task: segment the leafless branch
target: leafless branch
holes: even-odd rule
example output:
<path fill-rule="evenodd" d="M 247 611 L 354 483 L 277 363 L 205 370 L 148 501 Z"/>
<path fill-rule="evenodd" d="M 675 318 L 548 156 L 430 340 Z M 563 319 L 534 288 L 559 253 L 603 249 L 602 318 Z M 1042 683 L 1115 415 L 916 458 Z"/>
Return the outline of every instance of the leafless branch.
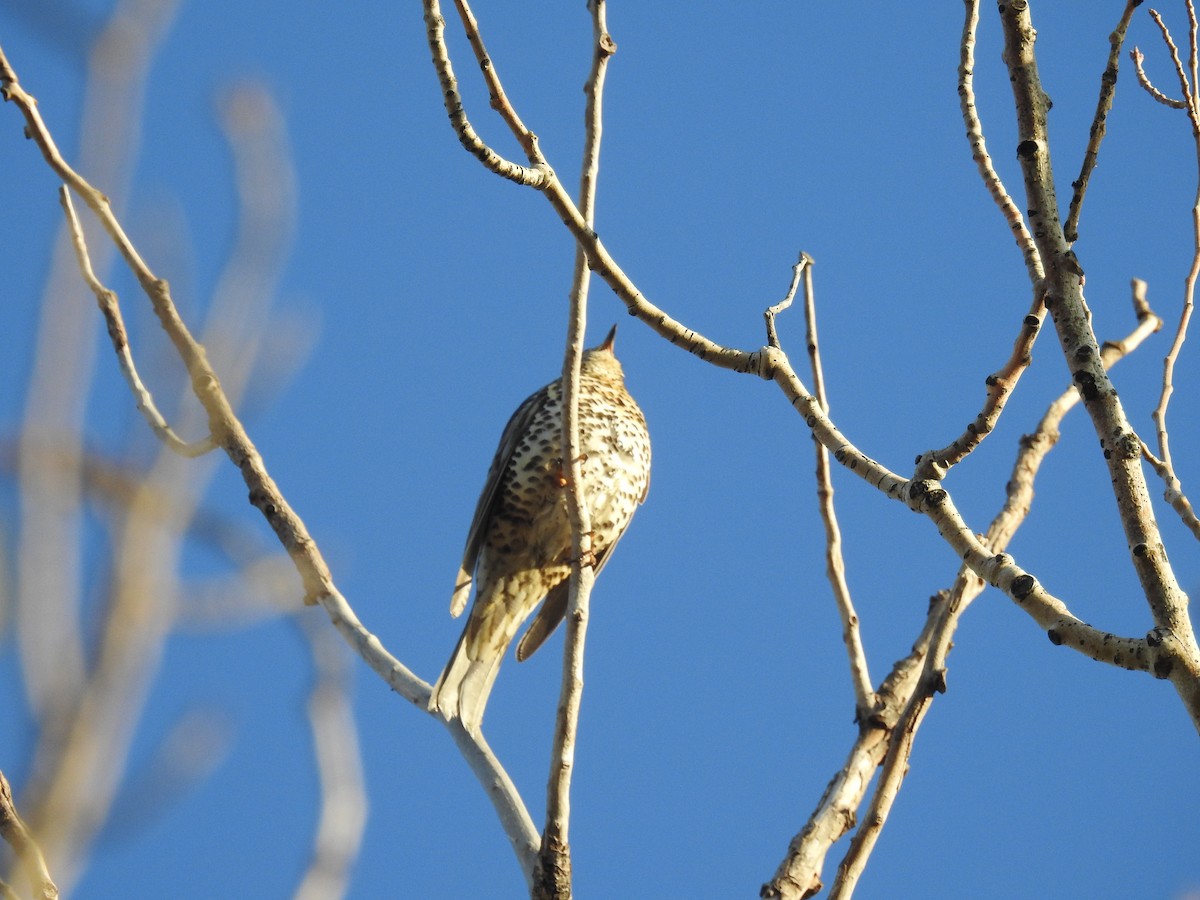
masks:
<path fill-rule="evenodd" d="M 1170 634 L 1170 646 L 1155 639 L 1131 643 L 1095 640 L 1102 635 L 1084 635 L 1079 624 L 1064 617 L 1062 624 L 1045 623 L 1052 641 L 1062 640 L 1089 654 L 1126 667 L 1145 668 L 1171 679 L 1195 726 L 1200 730 L 1200 652 L 1187 610 L 1188 602 L 1166 556 L 1141 465 L 1141 441 L 1132 427 L 1102 362 L 1083 291 L 1083 269 L 1066 240 L 1059 221 L 1046 120 L 1047 100 L 1041 84 L 1034 52 L 1035 33 L 1026 4 L 1003 4 L 999 9 L 1005 40 L 1005 57 L 1015 101 L 1019 139 L 1017 154 L 1024 178 L 1031 226 L 1046 266 L 1046 296 L 1061 346 L 1101 443 L 1132 561 L 1154 621 L 1153 635 Z M 1035 580 L 1020 580 L 1011 596 L 1023 607 L 1038 589 Z"/>
<path fill-rule="evenodd" d="M 801 252 L 798 262 L 792 268 L 792 278 L 785 296 L 777 303 L 767 308 L 763 313 L 766 327 L 768 346 L 781 350 L 775 323 L 776 316 L 791 307 L 801 282 L 803 273 L 813 264 L 813 260 L 808 254 Z"/>
<path fill-rule="evenodd" d="M 826 547 L 826 573 L 839 614 L 856 704 L 856 716 L 861 720 L 871 714 L 877 702 L 870 675 L 857 614 L 846 577 L 841 534 L 833 500 L 834 494 L 828 449 L 819 442 L 815 444 L 816 458 L 816 479 L 818 504 L 825 531 Z M 828 416 L 829 406 L 826 394 L 819 345 L 813 277 L 813 259 L 803 253 L 794 273 L 799 278 L 803 267 L 806 332 L 806 341 L 816 399 L 823 412 Z M 795 280 L 790 292 L 795 292 Z M 773 326 L 773 316 L 767 321 Z"/>
<path fill-rule="evenodd" d="M 993 431 L 1008 399 L 1014 390 L 1020 378 L 1031 362 L 1033 345 L 1040 331 L 1045 312 L 1044 293 L 1035 290 L 1032 306 L 1024 318 L 1009 358 L 1001 368 L 985 378 L 986 396 L 982 409 L 961 435 L 944 448 L 928 451 L 917 458 L 914 479 L 944 478 L 950 468 L 962 461 Z"/>
<path fill-rule="evenodd" d="M 51 167 L 96 215 L 148 296 L 158 318 L 187 368 L 194 393 L 205 409 L 214 438 L 238 468 L 250 490 L 251 502 L 260 510 L 293 560 L 305 586 L 305 602 L 322 604 L 337 628 L 368 664 L 400 694 L 418 706 L 425 706 L 430 688 L 385 650 L 377 638 L 366 630 L 334 583 L 327 564 L 316 544 L 267 471 L 262 458 L 232 408 L 202 345 L 195 339 L 177 311 L 166 282 L 158 278 L 142 258 L 117 219 L 107 198 L 65 162 L 38 111 L 35 100 L 22 88 L 6 57 L 0 50 L 0 85 L 5 99 L 15 103 L 24 115 L 30 133 Z"/>
<path fill-rule="evenodd" d="M 1078 227 L 1082 204 L 1092 172 L 1097 162 L 1100 145 L 1105 135 L 1108 115 L 1111 109 L 1118 76 L 1120 54 L 1130 22 L 1136 8 L 1143 0 L 1128 0 L 1116 28 L 1110 35 L 1110 53 L 1101 80 L 1101 86 L 1096 110 L 1089 133 L 1089 139 L 1081 166 L 1080 175 L 1073 184 L 1073 193 L 1068 216 L 1064 229 L 1065 239 L 1072 244 L 1078 239 Z"/>
<path fill-rule="evenodd" d="M 985 586 L 985 582 L 964 565 L 951 588 L 932 597 L 926 621 L 910 655 L 897 662 L 876 693 L 877 703 L 870 717 L 859 721 L 859 733 L 842 768 L 836 773 L 803 830 L 794 837 L 773 879 L 763 887 L 762 897 L 793 899 L 815 895 L 822 887 L 820 876 L 829 848 L 860 821 L 861 827 L 839 868 L 837 891 L 849 896 L 870 855 L 903 780 L 916 733 L 935 694 L 945 690 L 946 674 L 945 664 L 960 617 Z M 1079 400 L 1078 392 L 1071 387 L 1050 405 L 1034 432 L 1022 438 L 1009 483 L 1006 499 L 984 537 L 989 548 L 1002 552 L 1023 522 L 1032 502 L 1034 482 L 1042 461 L 1058 441 L 1060 421 Z M 1105 343 L 1102 362 L 1110 368 L 1161 327 L 1161 320 L 1135 298 L 1136 327 L 1123 341 Z M 870 805 L 862 814 L 858 813 L 877 768 L 882 767 Z"/>
<path fill-rule="evenodd" d="M 144 385 L 137 371 L 116 294 L 102 284 L 93 270 L 83 232 L 66 187 L 59 186 L 59 199 L 67 218 L 81 272 L 85 281 L 94 293 L 107 325 L 107 330 L 122 373 L 137 403 L 137 408 L 153 432 L 171 451 L 188 458 L 200 456 L 216 448 L 211 434 L 196 442 L 186 442 L 177 435 L 159 411 L 150 392 Z"/>
<path fill-rule="evenodd" d="M 540 842 L 539 834 L 513 782 L 501 765 L 480 731 L 469 732 L 459 719 L 452 719 L 446 726 L 460 752 L 485 790 L 496 812 L 531 891 L 534 885 L 533 877 L 537 867 Z"/>
<path fill-rule="evenodd" d="M 1143 88 L 1156 102 L 1174 109 L 1186 109 L 1187 105 L 1185 101 L 1172 98 L 1164 94 L 1155 87 L 1143 69 L 1144 55 L 1136 46 L 1130 51 L 1130 57 L 1135 67 L 1135 73 L 1140 84 Z"/>
<path fill-rule="evenodd" d="M 988 150 L 977 108 L 974 86 L 975 51 L 979 12 L 979 0 L 965 0 L 965 17 L 960 44 L 960 63 L 958 71 L 958 91 L 960 99 L 960 109 L 972 155 L 985 186 L 1011 229 L 1024 258 L 1030 280 L 1035 283 L 1043 277 L 1043 268 L 1038 249 L 1025 223 L 1024 216 L 1011 197 L 994 167 Z"/>
<path fill-rule="evenodd" d="M 352 677 L 345 648 L 328 628 L 320 626 L 309 616 L 298 616 L 297 621 L 307 640 L 314 664 L 314 681 L 308 704 L 308 711 L 321 785 L 321 812 L 309 866 L 294 896 L 298 900 L 330 900 L 346 895 L 353 866 L 358 855 L 367 816 L 367 799 L 364 787 L 357 728 L 350 699 Z"/>
<path fill-rule="evenodd" d="M 1182 108 L 1187 111 L 1194 130 L 1200 130 L 1200 110 L 1197 105 L 1196 87 L 1189 77 L 1180 57 L 1178 48 L 1167 25 L 1159 13 L 1155 9 L 1150 9 L 1149 14 L 1159 28 L 1163 41 L 1169 52 L 1176 75 L 1179 81 L 1182 95 Z M 1195 40 L 1194 36 L 1190 39 Z"/>
<path fill-rule="evenodd" d="M 251 503 L 261 511 L 289 555 L 303 582 L 306 603 L 320 603 L 341 635 L 354 650 L 391 688 L 418 708 L 426 711 L 431 688 L 385 649 L 379 639 L 365 628 L 337 587 L 317 545 L 268 472 L 261 457 L 236 414 L 209 361 L 204 347 L 194 338 L 180 316 L 165 281 L 158 278 L 141 257 L 115 215 L 107 198 L 65 162 L 38 110 L 36 100 L 23 89 L 4 52 L 0 48 L 0 95 L 20 108 L 29 133 L 49 165 L 92 210 L 139 281 L 163 327 L 188 371 L 192 391 L 203 406 L 214 438 L 238 468 L 250 490 Z M 527 873 L 532 874 L 538 836 L 516 789 L 482 737 L 451 728 L 452 735 L 472 769 L 488 793 Z M 79 716 L 75 722 L 82 728 L 96 727 L 95 717 Z"/>
<path fill-rule="evenodd" d="M 1029 311 L 1023 320 L 1010 357 L 1003 367 L 985 379 L 987 390 L 983 407 L 961 435 L 941 449 L 928 451 L 917 458 L 914 480 L 944 478 L 951 468 L 967 457 L 994 429 L 1006 403 L 1032 358 L 1032 347 L 1039 333 L 1044 311 L 1044 293 L 1040 288 L 1044 270 L 1039 252 L 1022 216 L 992 164 L 975 100 L 974 83 L 975 50 L 979 13 L 979 0 L 965 0 L 965 16 L 960 45 L 960 63 L 958 71 L 958 89 L 961 113 L 972 155 L 985 185 L 1009 226 L 1024 257 L 1028 273 L 1033 285 L 1033 295 Z"/>
<path fill-rule="evenodd" d="M 21 496 L 16 565 L 15 620 L 24 689 L 39 728 L 71 704 L 81 691 L 87 666 L 86 635 L 75 604 L 83 571 L 79 471 L 44 463 L 49 457 L 81 459 L 83 455 L 79 440 L 86 406 L 81 402 L 95 362 L 94 317 L 80 314 L 79 274 L 65 221 L 55 239 L 49 272 L 42 291 L 32 368 L 21 425 L 17 478 Z M 101 178 L 118 202 L 125 196 L 137 156 L 140 112 L 150 65 L 174 16 L 175 0 L 122 0 L 115 5 L 89 50 L 85 91 L 79 131 L 79 166 Z M 114 253 L 106 247 L 92 257 L 96 272 L 103 277 Z M 73 878 L 47 846 L 60 881 L 69 886 Z M 0 69 L 0 96 L 4 94 L 5 63 Z M 100 227 L 84 222 L 89 234 L 98 234 Z"/>
<path fill-rule="evenodd" d="M 9 782 L 0 771 L 0 836 L 13 848 L 24 867 L 28 878 L 38 900 L 56 900 L 59 896 L 59 890 L 52 878 L 44 856 L 35 838 L 17 811 Z"/>
<path fill-rule="evenodd" d="M 480 160 L 488 169 L 505 178 L 530 187 L 541 188 L 547 179 L 554 176 L 545 164 L 528 167 L 507 160 L 485 143 L 475 130 L 467 116 L 444 38 L 445 21 L 438 0 L 424 0 L 425 23 L 434 66 L 441 84 L 444 104 L 454 129 L 465 149 Z M 471 43 L 492 90 L 493 106 L 510 109 L 492 64 L 483 48 L 481 40 L 472 39 Z M 458 3 L 459 9 L 469 36 L 479 33 L 467 3 Z M 527 153 L 536 153 L 536 140 L 531 134 L 525 148 Z"/>
<path fill-rule="evenodd" d="M 1185 280 L 1183 301 L 1172 343 L 1164 359 L 1160 396 L 1152 415 L 1156 428 L 1158 456 L 1143 445 L 1143 456 L 1152 466 L 1164 484 L 1164 497 L 1196 537 L 1200 540 L 1200 521 L 1184 491 L 1172 458 L 1167 414 L 1174 387 L 1175 368 L 1184 344 L 1194 309 L 1194 297 L 1197 280 L 1200 276 L 1200 100 L 1197 95 L 1196 77 L 1197 59 L 1197 29 L 1194 5 L 1189 2 L 1187 6 L 1189 21 L 1189 41 L 1190 51 L 1188 67 L 1192 74 L 1190 80 L 1185 71 L 1169 28 L 1157 11 L 1150 11 L 1170 52 L 1174 66 L 1184 92 L 1184 99 L 1180 107 L 1187 111 L 1192 127 L 1193 143 L 1197 159 L 1197 187 L 1191 211 L 1193 246 L 1192 260 Z"/>
<path fill-rule="evenodd" d="M 586 562 L 592 558 L 591 520 L 581 487 L 583 451 L 579 431 L 578 406 L 582 352 L 586 326 L 590 273 L 584 253 L 576 248 L 562 379 L 564 388 L 563 429 L 567 508 L 572 534 L 572 556 L 562 682 L 552 748 L 545 823 L 533 896 L 547 900 L 563 900 L 572 896 L 571 856 L 569 840 L 570 792 L 583 683 L 583 659 L 590 597 L 595 570 Z M 603 94 L 609 59 L 617 48 L 607 29 L 605 0 L 590 0 L 594 42 L 592 66 L 585 85 L 586 103 L 584 146 L 578 204 L 590 226 L 594 225 L 600 149 L 603 127 Z M 519 122 L 505 98 L 505 118 Z M 468 27 L 474 47 L 478 39 L 478 30 Z M 504 97 L 497 80 L 495 90 Z"/>

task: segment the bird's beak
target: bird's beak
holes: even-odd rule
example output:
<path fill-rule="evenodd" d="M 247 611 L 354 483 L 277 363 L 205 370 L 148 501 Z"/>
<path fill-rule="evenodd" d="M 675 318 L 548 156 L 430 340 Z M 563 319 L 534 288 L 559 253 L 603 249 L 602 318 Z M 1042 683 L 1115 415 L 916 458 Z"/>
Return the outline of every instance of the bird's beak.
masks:
<path fill-rule="evenodd" d="M 614 353 L 615 336 L 617 329 L 617 325 L 614 324 L 604 341 L 599 345 L 598 349 L 605 350 L 611 353 Z"/>

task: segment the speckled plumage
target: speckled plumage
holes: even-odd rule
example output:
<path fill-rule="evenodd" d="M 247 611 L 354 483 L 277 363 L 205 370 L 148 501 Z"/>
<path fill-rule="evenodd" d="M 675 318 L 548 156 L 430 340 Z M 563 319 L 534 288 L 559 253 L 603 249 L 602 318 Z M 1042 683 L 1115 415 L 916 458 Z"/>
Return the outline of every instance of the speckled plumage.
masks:
<path fill-rule="evenodd" d="M 451 603 L 454 617 L 462 613 L 473 585 L 477 592 L 463 633 L 431 696 L 430 707 L 448 718 L 459 717 L 468 728 L 478 728 L 499 665 L 518 628 L 541 603 L 541 608 L 518 645 L 517 660 L 527 659 L 556 628 L 566 611 L 572 541 L 563 487 L 561 439 L 562 385 L 557 379 L 523 401 L 506 426 L 475 511 Z M 599 573 L 649 489 L 650 443 L 643 413 L 625 388 L 622 369 L 613 352 L 614 328 L 602 344 L 583 353 L 578 410 L 582 460 L 582 483 L 591 518 L 595 572 Z"/>

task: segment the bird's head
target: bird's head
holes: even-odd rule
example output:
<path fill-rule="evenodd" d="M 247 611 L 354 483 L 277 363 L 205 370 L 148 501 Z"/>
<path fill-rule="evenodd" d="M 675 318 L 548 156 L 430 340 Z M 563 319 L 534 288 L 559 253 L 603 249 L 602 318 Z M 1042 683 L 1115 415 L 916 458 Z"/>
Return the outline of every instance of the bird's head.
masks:
<path fill-rule="evenodd" d="M 585 350 L 581 362 L 581 373 L 595 377 L 623 380 L 623 370 L 620 363 L 615 356 L 614 349 L 616 328 L 614 324 L 603 342 L 595 347 Z"/>

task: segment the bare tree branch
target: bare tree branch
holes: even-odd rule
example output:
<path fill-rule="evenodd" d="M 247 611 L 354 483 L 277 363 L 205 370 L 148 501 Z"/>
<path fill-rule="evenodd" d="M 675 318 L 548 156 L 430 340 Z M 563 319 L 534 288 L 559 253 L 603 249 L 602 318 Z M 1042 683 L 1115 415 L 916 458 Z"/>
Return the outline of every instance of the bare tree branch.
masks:
<path fill-rule="evenodd" d="M 446 726 L 457 746 L 491 801 L 531 891 L 534 885 L 534 875 L 537 866 L 540 843 L 539 834 L 515 786 L 481 733 L 468 731 L 459 719 L 451 719 Z"/>
<path fill-rule="evenodd" d="M 960 43 L 960 64 L 958 70 L 958 89 L 961 113 L 972 155 L 984 184 L 1010 228 L 1023 255 L 1029 276 L 1034 285 L 1030 309 L 1024 318 L 1009 359 L 1003 367 L 985 378 L 987 393 L 982 409 L 959 437 L 943 448 L 926 452 L 917 458 L 914 480 L 944 478 L 950 469 L 964 459 L 994 430 L 1008 398 L 1032 360 L 1032 349 L 1044 317 L 1044 293 L 1040 288 L 1044 272 L 1040 254 L 1022 215 L 992 164 L 977 107 L 974 88 L 975 48 L 979 14 L 979 0 L 965 0 L 965 16 Z"/>
<path fill-rule="evenodd" d="M 1187 611 L 1188 601 L 1165 555 L 1141 465 L 1141 440 L 1133 429 L 1103 365 L 1083 292 L 1083 269 L 1065 239 L 1059 218 L 1046 124 L 1048 103 L 1040 81 L 1034 51 L 1035 33 L 1026 4 L 1004 4 L 1000 8 L 1008 70 L 1016 104 L 1019 139 L 1017 153 L 1024 177 L 1032 226 L 1046 269 L 1047 301 L 1063 351 L 1101 443 L 1131 558 L 1153 617 L 1155 632 L 1172 635 L 1170 642 L 1146 641 L 1141 646 L 1084 635 L 1077 624 L 1065 618 L 1060 626 L 1048 623 L 1050 640 L 1068 642 L 1092 656 L 1124 666 L 1132 664 L 1171 679 L 1196 728 L 1200 730 L 1200 652 Z M 1026 602 L 1024 579 L 1012 596 L 1020 603 Z"/>
<path fill-rule="evenodd" d="M 594 578 L 591 520 L 583 489 L 582 461 L 584 453 L 580 438 L 578 409 L 582 353 L 586 327 L 590 273 L 583 250 L 576 248 L 563 370 L 563 463 L 566 486 L 567 511 L 572 533 L 572 555 L 562 681 L 551 755 L 545 824 L 533 897 L 546 900 L 568 900 L 572 895 L 571 859 L 569 838 L 570 792 L 583 683 L 583 662 L 590 596 Z M 590 0 L 594 42 L 592 66 L 585 85 L 586 104 L 584 145 L 578 205 L 590 226 L 594 224 L 603 122 L 603 93 L 608 62 L 617 47 L 607 30 L 605 0 Z M 520 123 L 495 79 L 493 101 L 507 121 Z M 466 11 L 463 19 L 473 46 L 481 56 L 482 44 L 472 18 L 468 23 Z M 487 66 L 485 74 L 494 77 L 494 70 Z M 522 125 L 513 132 L 528 134 Z M 466 10 L 466 2 L 458 1 L 460 10 Z M 537 147 L 531 140 L 526 146 Z"/>
<path fill-rule="evenodd" d="M 1110 35 L 1110 53 L 1101 80 L 1101 87 L 1087 145 L 1081 167 L 1080 175 L 1073 184 L 1073 192 L 1067 220 L 1064 227 L 1064 237 L 1070 244 L 1078 239 L 1078 227 L 1082 204 L 1092 172 L 1097 162 L 1099 149 L 1106 132 L 1108 114 L 1111 110 L 1118 76 L 1120 55 L 1129 24 L 1136 8 L 1143 0 L 1128 0 L 1116 28 Z"/>
<path fill-rule="evenodd" d="M 801 252 L 798 262 L 792 267 L 792 277 L 786 294 L 779 302 L 767 308 L 763 313 L 766 327 L 768 346 L 778 349 L 782 349 L 778 336 L 775 321 L 777 316 L 791 307 L 802 280 L 802 274 L 813 264 L 813 260 L 807 253 Z"/>
<path fill-rule="evenodd" d="M 94 272 L 85 242 L 83 231 L 75 212 L 67 188 L 60 185 L 59 198 L 67 218 L 81 272 L 85 281 L 94 293 L 107 325 L 107 330 L 122 373 L 137 403 L 137 408 L 153 432 L 171 451 L 188 458 L 200 456 L 216 448 L 211 434 L 196 442 L 186 442 L 177 435 L 159 411 L 150 392 L 144 385 L 137 371 L 116 294 L 104 286 Z"/>
<path fill-rule="evenodd" d="M 50 453 L 82 456 L 79 439 L 86 407 L 81 399 L 95 361 L 94 318 L 79 314 L 79 275 L 65 223 L 56 237 L 41 299 L 33 364 L 20 431 L 18 484 L 21 496 L 16 565 L 15 620 L 24 686 L 34 714 L 41 726 L 71 704 L 81 691 L 87 665 L 86 639 L 76 604 L 83 567 L 80 516 L 80 473 L 42 465 Z M 138 149 L 140 111 L 150 65 L 174 16 L 175 0 L 122 0 L 115 5 L 89 50 L 79 142 L 79 165 L 104 181 L 119 202 L 126 195 Z M 111 261 L 111 249 L 94 256 L 95 270 L 103 277 Z M 55 870 L 66 885 L 72 879 L 55 860 Z M 5 72 L 0 68 L 0 95 Z"/>
<path fill-rule="evenodd" d="M 857 615 L 846 577 L 840 528 L 833 501 L 834 493 L 828 449 L 816 441 L 816 479 L 818 504 L 825 531 L 826 547 L 826 573 L 840 617 L 856 706 L 856 717 L 861 720 L 870 715 L 877 702 L 870 675 Z M 790 303 L 802 271 L 805 304 L 806 340 L 816 399 L 825 415 L 829 412 L 819 346 L 813 278 L 813 259 L 805 253 L 797 265 L 788 297 L 772 311 Z M 769 327 L 773 327 L 773 315 L 768 319 Z"/>
<path fill-rule="evenodd" d="M 1167 96 L 1157 89 L 1143 70 L 1144 54 L 1135 46 L 1130 52 L 1130 57 L 1134 64 L 1136 75 L 1141 86 L 1156 102 L 1174 109 L 1186 109 L 1187 103 L 1183 100 L 1178 100 Z"/>
<path fill-rule="evenodd" d="M 308 711 L 321 785 L 321 812 L 309 865 L 294 896 L 296 900 L 332 900 L 346 895 L 354 863 L 358 855 L 367 816 L 367 799 L 364 786 L 357 728 L 350 699 L 352 675 L 348 665 L 346 649 L 332 631 L 303 614 L 296 618 L 310 648 L 314 666 L 314 680 L 308 703 Z"/>
<path fill-rule="evenodd" d="M 1035 283 L 1043 277 L 1044 271 L 1038 248 L 1030 234 L 1023 215 L 1004 185 L 992 162 L 987 146 L 977 108 L 974 86 L 975 52 L 979 13 L 979 0 L 964 0 L 965 16 L 960 45 L 960 62 L 958 70 L 958 92 L 960 100 L 960 110 L 972 155 L 984 184 L 1014 235 L 1018 247 L 1022 253 L 1030 280 Z"/>
<path fill-rule="evenodd" d="M 762 887 L 761 897 L 794 900 L 815 895 L 822 889 L 821 873 L 830 847 L 860 822 L 859 832 L 839 867 L 840 891 L 851 892 L 864 868 L 902 783 L 916 733 L 935 694 L 946 690 L 945 663 L 959 619 L 987 584 L 964 565 L 950 589 L 938 592 L 931 600 L 925 623 L 910 655 L 897 662 L 876 693 L 878 702 L 870 717 L 859 721 L 859 733 L 841 769 L 836 773 L 803 830 L 794 837 L 772 880 Z M 1032 503 L 1034 482 L 1042 461 L 1058 441 L 1060 421 L 1081 399 L 1072 387 L 1051 404 L 1034 432 L 1022 438 L 1010 479 L 1005 503 L 992 522 L 984 539 L 992 550 L 1002 551 L 1023 523 Z M 1135 293 L 1134 303 L 1138 324 L 1124 340 L 1104 344 L 1103 363 L 1110 368 L 1161 327 L 1161 321 Z M 882 767 L 869 809 L 858 813 L 877 768 Z"/>
<path fill-rule="evenodd" d="M 968 456 L 994 429 L 1009 397 L 1032 360 L 1032 348 L 1041 328 L 1045 310 L 1043 293 L 1036 291 L 1031 308 L 1024 318 L 1009 358 L 1000 369 L 985 378 L 986 398 L 981 410 L 961 435 L 944 448 L 928 451 L 917 458 L 914 479 L 944 478 L 950 469 Z"/>
<path fill-rule="evenodd" d="M 1158 26 L 1171 56 L 1185 96 L 1179 108 L 1186 109 L 1192 128 L 1193 144 L 1197 159 L 1197 186 L 1191 210 L 1193 249 L 1191 263 L 1185 279 L 1183 301 L 1173 340 L 1163 362 L 1162 385 L 1158 403 L 1152 414 L 1156 429 L 1158 456 L 1143 445 L 1143 455 L 1164 483 L 1164 497 L 1196 537 L 1200 540 L 1200 521 L 1184 491 L 1172 458 L 1167 420 L 1168 409 L 1174 390 L 1174 373 L 1187 333 L 1193 312 L 1196 283 L 1200 275 L 1200 106 L 1195 79 L 1197 63 L 1195 10 L 1192 4 L 1187 3 L 1190 28 L 1190 48 L 1189 67 L 1192 72 L 1191 80 L 1186 74 L 1170 31 L 1159 14 L 1151 9 L 1151 15 Z"/>
<path fill-rule="evenodd" d="M 56 900 L 59 896 L 59 890 L 52 878 L 41 850 L 16 808 L 8 779 L 0 771 L 0 836 L 13 848 L 23 865 L 38 900 Z"/>
<path fill-rule="evenodd" d="M 480 160 L 488 169 L 505 178 L 524 185 L 540 189 L 553 174 L 544 163 L 527 168 L 502 157 L 483 141 L 473 127 L 466 113 L 444 38 L 445 21 L 438 0 L 424 0 L 425 23 L 434 66 L 441 84 L 444 104 L 454 129 L 465 149 Z M 466 3 L 459 3 L 458 7 L 473 48 L 492 90 L 493 106 L 511 111 L 491 62 L 483 48 L 475 21 Z M 525 147 L 527 154 L 536 154 L 536 138 L 530 134 Z"/>
<path fill-rule="evenodd" d="M 250 491 L 251 503 L 258 507 L 293 560 L 304 584 L 306 603 L 322 603 L 337 628 L 369 665 L 401 695 L 420 707 L 426 705 L 430 688 L 387 652 L 363 626 L 333 582 L 328 566 L 302 521 L 287 502 L 266 469 L 263 460 L 233 410 L 202 345 L 192 335 L 176 309 L 166 282 L 158 278 L 144 261 L 115 216 L 108 199 L 68 165 L 59 152 L 31 96 L 24 91 L 6 57 L 0 49 L 0 85 L 5 99 L 15 103 L 25 116 L 29 131 L 51 168 L 87 203 L 104 227 L 150 299 L 155 312 L 186 367 L 191 380 L 192 389 L 207 413 L 212 434 L 241 473 Z"/>

